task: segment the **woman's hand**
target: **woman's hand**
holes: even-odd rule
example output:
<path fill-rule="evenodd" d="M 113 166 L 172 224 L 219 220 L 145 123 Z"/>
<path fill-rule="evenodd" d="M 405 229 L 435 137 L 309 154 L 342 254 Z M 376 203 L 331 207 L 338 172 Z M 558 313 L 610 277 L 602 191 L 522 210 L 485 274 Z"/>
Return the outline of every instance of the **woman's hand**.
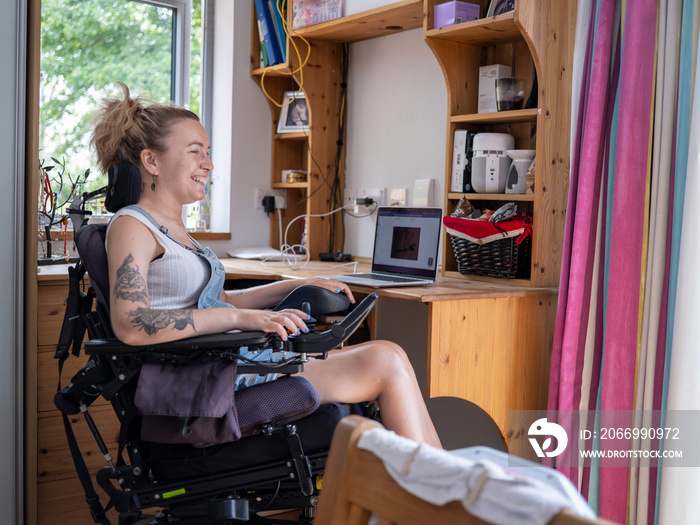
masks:
<path fill-rule="evenodd" d="M 347 296 L 351 303 L 355 303 L 354 297 L 348 285 L 335 279 L 315 278 L 307 279 L 302 280 L 304 285 L 311 285 L 321 287 L 337 293 L 343 293 Z"/>
<path fill-rule="evenodd" d="M 287 309 L 279 311 L 244 309 L 229 310 L 234 317 L 233 325 L 237 329 L 245 331 L 249 330 L 256 331 L 262 331 L 270 333 L 277 333 L 285 342 L 290 334 L 298 334 L 310 332 L 304 321 L 309 319 L 309 316 L 301 310 L 293 309 Z"/>

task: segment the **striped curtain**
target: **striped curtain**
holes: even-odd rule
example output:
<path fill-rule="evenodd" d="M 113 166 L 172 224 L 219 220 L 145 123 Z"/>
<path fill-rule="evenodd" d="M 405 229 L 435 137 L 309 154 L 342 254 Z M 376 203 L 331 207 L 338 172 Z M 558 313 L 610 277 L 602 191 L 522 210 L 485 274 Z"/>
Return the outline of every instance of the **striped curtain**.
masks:
<path fill-rule="evenodd" d="M 690 0 L 579 0 L 573 77 L 570 185 L 549 394 L 549 411 L 631 411 L 646 419 L 657 410 L 700 410 L 700 270 L 700 159 L 700 107 L 693 106 L 696 73 L 699 2 Z M 697 468 L 646 467 L 631 459 L 627 467 L 555 465 L 577 485 L 600 516 L 617 523 L 643 524 L 700 523 L 700 475 Z M 655 449 L 664 443 L 634 442 L 633 448 Z M 651 426 L 653 421 L 633 421 L 637 427 Z"/>

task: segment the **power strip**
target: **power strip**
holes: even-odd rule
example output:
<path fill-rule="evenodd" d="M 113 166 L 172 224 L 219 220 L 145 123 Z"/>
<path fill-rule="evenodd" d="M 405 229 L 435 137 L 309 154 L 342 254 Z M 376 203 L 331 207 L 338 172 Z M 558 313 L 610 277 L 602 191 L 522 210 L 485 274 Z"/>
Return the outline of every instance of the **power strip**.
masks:
<path fill-rule="evenodd" d="M 352 258 L 351 254 L 344 253 L 340 252 L 323 252 L 318 254 L 321 261 L 332 262 L 351 262 Z"/>

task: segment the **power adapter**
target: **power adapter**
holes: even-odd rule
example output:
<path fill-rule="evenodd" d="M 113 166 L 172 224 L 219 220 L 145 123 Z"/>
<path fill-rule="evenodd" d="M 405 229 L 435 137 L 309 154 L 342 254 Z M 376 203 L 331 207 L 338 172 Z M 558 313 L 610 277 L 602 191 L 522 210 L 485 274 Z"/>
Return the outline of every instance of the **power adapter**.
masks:
<path fill-rule="evenodd" d="M 355 199 L 355 203 L 356 205 L 360 205 L 369 206 L 375 203 L 374 199 L 370 197 L 361 197 Z"/>
<path fill-rule="evenodd" d="M 275 208 L 275 197 L 273 196 L 264 196 L 262 199 L 262 205 L 265 212 L 265 213 L 270 214 L 274 212 Z"/>

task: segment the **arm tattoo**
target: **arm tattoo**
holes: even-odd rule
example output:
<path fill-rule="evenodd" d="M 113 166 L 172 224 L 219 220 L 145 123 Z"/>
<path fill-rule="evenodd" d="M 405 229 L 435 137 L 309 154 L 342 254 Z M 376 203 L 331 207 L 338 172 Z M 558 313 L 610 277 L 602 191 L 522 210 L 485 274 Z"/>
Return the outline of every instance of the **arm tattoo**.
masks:
<path fill-rule="evenodd" d="M 130 253 L 124 260 L 122 264 L 117 270 L 115 283 L 113 292 L 115 299 L 120 299 L 148 304 L 148 295 L 146 285 L 137 265 L 134 269 L 129 266 L 134 260 Z"/>
<path fill-rule="evenodd" d="M 132 324 L 138 327 L 139 330 L 143 329 L 148 335 L 154 335 L 160 330 L 168 327 L 172 325 L 174 329 L 182 331 L 190 324 L 196 333 L 192 312 L 192 310 L 155 310 L 140 308 L 129 312 Z"/>

